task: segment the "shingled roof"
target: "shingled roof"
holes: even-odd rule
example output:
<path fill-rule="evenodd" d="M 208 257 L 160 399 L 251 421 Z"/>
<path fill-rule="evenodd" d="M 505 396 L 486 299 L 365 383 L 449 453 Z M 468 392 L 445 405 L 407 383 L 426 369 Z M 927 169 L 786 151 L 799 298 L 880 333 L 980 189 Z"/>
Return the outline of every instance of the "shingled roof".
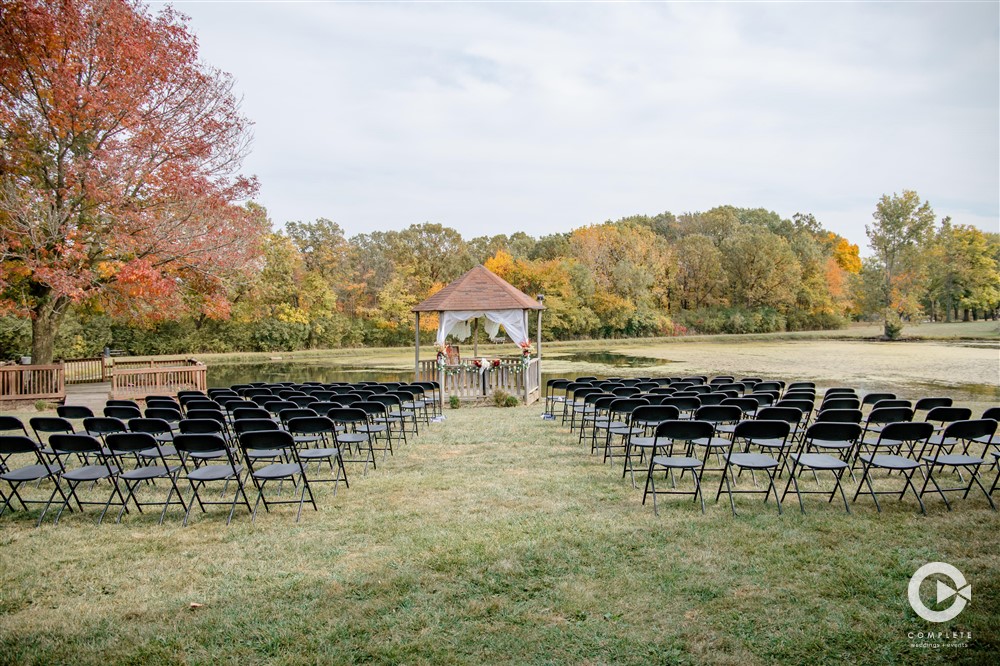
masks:
<path fill-rule="evenodd" d="M 478 265 L 444 288 L 413 308 L 412 312 L 475 311 L 521 309 L 537 310 L 546 309 L 542 305 L 481 265 Z"/>

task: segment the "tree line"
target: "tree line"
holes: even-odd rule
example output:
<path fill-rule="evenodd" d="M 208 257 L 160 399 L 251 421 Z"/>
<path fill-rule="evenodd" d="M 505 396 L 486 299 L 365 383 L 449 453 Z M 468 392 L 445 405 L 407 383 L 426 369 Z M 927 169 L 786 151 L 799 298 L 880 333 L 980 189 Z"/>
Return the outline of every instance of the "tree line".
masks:
<path fill-rule="evenodd" d="M 414 320 L 411 308 L 480 262 L 526 293 L 545 295 L 544 336 L 549 339 L 686 335 L 696 333 L 744 333 L 839 328 L 856 319 L 881 318 L 892 324 L 924 317 L 941 320 L 995 317 L 1000 298 L 1000 236 L 944 219 L 936 225 L 928 205 L 911 192 L 882 198 L 868 230 L 874 253 L 862 261 L 858 246 L 824 227 L 810 214 L 784 219 L 772 211 L 721 206 L 707 211 L 680 215 L 633 216 L 535 238 L 523 232 L 465 239 L 457 230 L 433 222 L 346 237 L 340 225 L 328 219 L 287 223 L 283 230 L 267 231 L 257 263 L 244 279 L 230 284 L 224 314 L 200 307 L 181 315 L 128 317 L 106 311 L 99 298 L 75 305 L 54 345 L 59 357 L 93 356 L 107 346 L 138 354 L 292 350 L 364 345 L 385 346 L 412 344 Z M 30 350 L 30 329 L 25 318 L 7 317 L 0 321 L 0 346 L 12 357 Z M 436 319 L 424 317 L 422 334 L 429 342 L 436 330 Z M 266 212 L 251 203 L 252 215 L 263 218 Z M 907 224 L 911 238 L 902 242 Z"/>
<path fill-rule="evenodd" d="M 250 144 L 252 122 L 242 114 L 231 77 L 203 62 L 183 16 L 167 6 L 154 15 L 138 0 L 0 0 L 0 359 L 30 354 L 35 362 L 95 355 L 108 347 L 136 354 L 290 350 L 358 345 L 410 345 L 414 334 L 411 307 L 480 262 L 526 293 L 545 295 L 545 336 L 551 339 L 756 332 L 836 328 L 863 317 L 881 318 L 887 337 L 896 337 L 903 323 L 926 316 L 936 319 L 995 317 L 1000 297 L 999 236 L 937 217 L 914 191 L 882 196 L 867 230 L 872 256 L 861 261 L 859 248 L 806 213 L 786 219 L 769 210 L 720 206 L 703 212 L 631 216 L 536 238 L 521 232 L 464 239 L 457 230 L 431 222 L 347 237 L 339 223 L 326 219 L 290 222 L 277 230 L 262 206 L 251 203 L 259 185 L 240 171 Z M 424 316 L 422 334 L 432 338 L 437 322 Z"/>

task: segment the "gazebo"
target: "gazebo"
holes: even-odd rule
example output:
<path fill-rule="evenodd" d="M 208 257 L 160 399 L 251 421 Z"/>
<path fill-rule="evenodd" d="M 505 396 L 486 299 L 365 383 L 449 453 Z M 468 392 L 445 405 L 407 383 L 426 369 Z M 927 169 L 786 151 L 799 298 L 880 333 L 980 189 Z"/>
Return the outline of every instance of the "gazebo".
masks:
<path fill-rule="evenodd" d="M 539 399 L 541 378 L 541 349 L 542 297 L 534 300 L 480 264 L 413 308 L 415 315 L 415 381 L 436 381 L 440 384 L 442 400 L 453 395 L 465 400 L 480 399 L 499 389 L 522 398 L 527 405 Z M 491 337 L 495 337 L 501 325 L 512 342 L 519 347 L 516 358 L 479 357 L 478 331 L 480 318 L 486 319 L 485 328 Z M 438 352 L 434 360 L 420 361 L 420 316 L 423 311 L 439 313 L 437 340 Z M 449 335 L 461 340 L 473 336 L 473 356 L 465 359 L 443 353 Z M 537 356 L 531 357 L 529 330 L 529 311 L 537 311 L 536 337 Z"/>

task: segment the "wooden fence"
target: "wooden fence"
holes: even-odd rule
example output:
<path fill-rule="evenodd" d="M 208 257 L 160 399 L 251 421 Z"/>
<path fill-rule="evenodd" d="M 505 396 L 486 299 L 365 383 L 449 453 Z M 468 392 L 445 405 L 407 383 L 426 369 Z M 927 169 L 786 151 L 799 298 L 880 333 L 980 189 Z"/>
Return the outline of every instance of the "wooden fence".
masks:
<path fill-rule="evenodd" d="M 20 365 L 0 366 L 0 400 L 20 401 L 37 400 L 56 400 L 61 401 L 65 399 L 65 369 L 63 363 L 48 365 Z"/>
<path fill-rule="evenodd" d="M 205 365 L 193 359 L 159 359 L 151 361 L 130 361 L 122 363 L 116 361 L 111 376 L 111 397 L 115 399 L 142 399 L 149 395 L 173 395 L 182 390 L 198 390 L 205 391 L 207 387 L 207 369 Z"/>

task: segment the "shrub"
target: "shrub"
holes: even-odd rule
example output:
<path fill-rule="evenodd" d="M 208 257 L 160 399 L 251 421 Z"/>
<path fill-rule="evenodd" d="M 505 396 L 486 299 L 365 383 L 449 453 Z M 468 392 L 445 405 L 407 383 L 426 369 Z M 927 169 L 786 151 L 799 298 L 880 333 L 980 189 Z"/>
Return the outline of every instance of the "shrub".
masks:
<path fill-rule="evenodd" d="M 751 309 L 736 307 L 707 308 L 691 311 L 683 311 L 678 317 L 688 329 L 704 334 L 712 334 L 727 333 L 731 334 L 750 333 L 767 333 L 785 330 L 786 324 L 785 317 L 779 312 L 772 308 Z"/>
<path fill-rule="evenodd" d="M 459 397 L 455 395 L 449 396 L 449 407 L 452 409 L 458 409 L 461 405 L 461 401 Z"/>
<path fill-rule="evenodd" d="M 493 395 L 493 402 L 496 407 L 515 407 L 520 404 L 520 400 L 515 396 L 509 394 L 502 390 L 497 389 Z"/>
<path fill-rule="evenodd" d="M 884 338 L 888 340 L 898 340 L 901 336 L 903 328 L 903 323 L 897 316 L 887 319 L 884 325 Z"/>

